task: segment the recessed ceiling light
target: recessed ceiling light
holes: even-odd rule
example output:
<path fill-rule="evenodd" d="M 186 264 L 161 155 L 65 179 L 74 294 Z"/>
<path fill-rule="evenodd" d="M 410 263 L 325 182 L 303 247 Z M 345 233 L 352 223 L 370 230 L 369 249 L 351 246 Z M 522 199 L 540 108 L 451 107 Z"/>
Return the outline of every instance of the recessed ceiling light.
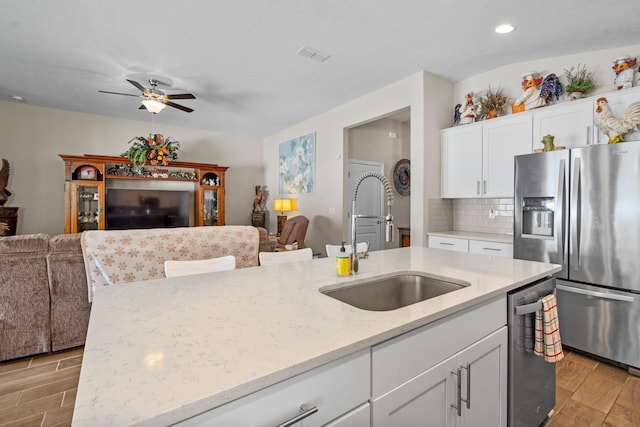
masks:
<path fill-rule="evenodd" d="M 514 27 L 512 25 L 508 24 L 503 24 L 498 26 L 493 30 L 497 33 L 502 34 L 504 34 L 509 33 L 513 31 L 514 31 Z"/>
<path fill-rule="evenodd" d="M 23 97 L 19 95 L 15 95 L 11 96 L 12 99 L 18 101 L 24 101 L 24 97 Z"/>

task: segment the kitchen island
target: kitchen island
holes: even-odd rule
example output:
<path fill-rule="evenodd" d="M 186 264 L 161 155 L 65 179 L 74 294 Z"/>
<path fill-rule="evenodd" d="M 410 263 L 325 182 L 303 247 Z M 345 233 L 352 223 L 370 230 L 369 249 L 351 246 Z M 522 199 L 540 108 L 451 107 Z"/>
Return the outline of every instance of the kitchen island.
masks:
<path fill-rule="evenodd" d="M 509 291 L 559 271 L 557 265 L 416 247 L 408 247 L 375 252 L 360 262 L 360 272 L 354 277 L 335 277 L 335 260 L 327 258 L 179 278 L 146 281 L 100 288 L 95 293 L 73 419 L 73 426 L 169 425 L 202 413 L 309 371 L 359 352 L 415 329 L 495 299 Z M 345 286 L 359 281 L 392 274 L 401 271 L 421 272 L 462 282 L 468 286 L 441 296 L 392 311 L 378 312 L 362 310 L 322 294 L 319 290 Z"/>

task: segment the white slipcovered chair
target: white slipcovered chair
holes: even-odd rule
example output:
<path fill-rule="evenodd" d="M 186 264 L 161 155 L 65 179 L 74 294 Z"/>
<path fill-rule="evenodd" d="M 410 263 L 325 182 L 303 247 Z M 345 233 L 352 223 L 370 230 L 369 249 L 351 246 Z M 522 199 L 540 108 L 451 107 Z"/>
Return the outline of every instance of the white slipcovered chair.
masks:
<path fill-rule="evenodd" d="M 295 250 L 288 251 L 274 252 L 260 252 L 259 257 L 260 265 L 264 266 L 267 265 L 307 260 L 311 260 L 313 256 L 311 248 L 307 248 Z"/>
<path fill-rule="evenodd" d="M 167 278 L 172 277 L 176 277 L 213 272 L 229 270 L 235 269 L 236 265 L 235 256 L 230 255 L 216 258 L 199 260 L 186 260 L 182 261 L 174 260 L 168 260 L 164 262 L 165 274 Z"/>

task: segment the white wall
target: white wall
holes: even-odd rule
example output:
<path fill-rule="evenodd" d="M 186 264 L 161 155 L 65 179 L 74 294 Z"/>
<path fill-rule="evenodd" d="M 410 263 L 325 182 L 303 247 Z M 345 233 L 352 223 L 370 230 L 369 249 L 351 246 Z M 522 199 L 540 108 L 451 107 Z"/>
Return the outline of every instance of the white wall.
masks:
<path fill-rule="evenodd" d="M 151 121 L 136 121 L 10 102 L 0 101 L 0 158 L 7 158 L 12 166 L 8 189 L 13 193 L 5 207 L 20 207 L 17 234 L 38 233 L 56 234 L 64 233 L 64 163 L 58 154 L 85 154 L 118 155 L 126 150 L 128 141 L 135 136 L 146 136 L 151 130 Z M 259 139 L 175 126 L 162 125 L 160 114 L 155 119 L 154 131 L 173 138 L 181 142 L 180 160 L 218 164 L 230 167 L 226 176 L 226 224 L 242 225 L 250 224 L 255 185 L 263 184 L 262 144 Z"/>
<path fill-rule="evenodd" d="M 395 227 L 410 227 L 410 196 L 399 195 L 393 184 L 393 173 L 396 163 L 403 158 L 410 159 L 410 123 L 384 118 L 349 129 L 348 146 L 349 159 L 363 160 L 383 163 L 385 175 L 391 184 L 393 191 L 393 204 L 392 211 Z M 397 231 L 392 242 L 384 242 L 384 249 L 399 247 Z M 389 132 L 396 132 L 397 138 L 389 138 Z"/>
<path fill-rule="evenodd" d="M 427 204 L 428 195 L 439 198 L 440 180 L 440 145 L 439 130 L 450 121 L 449 105 L 452 98 L 452 84 L 428 73 L 420 72 L 350 102 L 265 138 L 263 147 L 265 167 L 265 179 L 271 195 L 267 205 L 272 209 L 272 201 L 278 190 L 278 145 L 283 142 L 312 132 L 316 132 L 316 188 L 314 193 L 296 195 L 298 202 L 298 213 L 307 216 L 311 222 L 305 243 L 316 252 L 322 252 L 325 243 L 344 240 L 346 236 L 346 205 L 348 198 L 348 182 L 344 179 L 348 155 L 344 141 L 347 129 L 405 108 L 410 108 L 412 177 L 411 214 L 412 244 L 426 246 Z M 275 230 L 275 215 L 269 215 L 270 229 Z"/>
<path fill-rule="evenodd" d="M 564 70 L 576 67 L 578 63 L 586 65 L 588 69 L 594 72 L 595 89 L 586 96 L 615 91 L 613 83 L 615 75 L 611 67 L 615 58 L 625 55 L 633 57 L 640 57 L 640 44 L 621 47 L 595 51 L 591 51 L 570 55 L 546 58 L 538 60 L 510 64 L 469 78 L 456 83 L 454 87 L 454 98 L 450 107 L 452 113 L 453 106 L 464 101 L 465 94 L 469 92 L 479 93 L 485 91 L 489 86 L 493 88 L 502 87 L 508 97 L 512 100 L 522 94 L 521 77 L 525 72 L 536 71 L 542 77 L 554 72 L 560 78 L 562 83 L 567 84 L 564 75 Z M 566 95 L 561 98 L 559 102 L 568 101 Z M 510 106 L 504 111 L 510 115 Z"/>

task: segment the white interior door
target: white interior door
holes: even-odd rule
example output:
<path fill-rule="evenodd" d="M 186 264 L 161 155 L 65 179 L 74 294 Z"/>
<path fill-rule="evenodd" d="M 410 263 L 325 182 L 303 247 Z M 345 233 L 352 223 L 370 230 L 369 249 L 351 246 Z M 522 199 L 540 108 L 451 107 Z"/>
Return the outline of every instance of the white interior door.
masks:
<path fill-rule="evenodd" d="M 384 222 L 383 218 L 384 212 L 384 189 L 382 184 L 377 178 L 366 178 L 359 186 L 358 191 L 356 213 L 360 215 L 364 214 L 377 216 L 379 219 L 358 218 L 356 224 L 357 242 L 368 242 L 370 251 L 383 249 L 382 233 L 383 233 Z M 363 173 L 369 171 L 375 171 L 384 175 L 384 164 L 382 163 L 349 159 L 349 184 L 348 221 L 348 237 L 350 243 L 351 235 L 351 213 L 353 192 L 357 178 Z"/>

